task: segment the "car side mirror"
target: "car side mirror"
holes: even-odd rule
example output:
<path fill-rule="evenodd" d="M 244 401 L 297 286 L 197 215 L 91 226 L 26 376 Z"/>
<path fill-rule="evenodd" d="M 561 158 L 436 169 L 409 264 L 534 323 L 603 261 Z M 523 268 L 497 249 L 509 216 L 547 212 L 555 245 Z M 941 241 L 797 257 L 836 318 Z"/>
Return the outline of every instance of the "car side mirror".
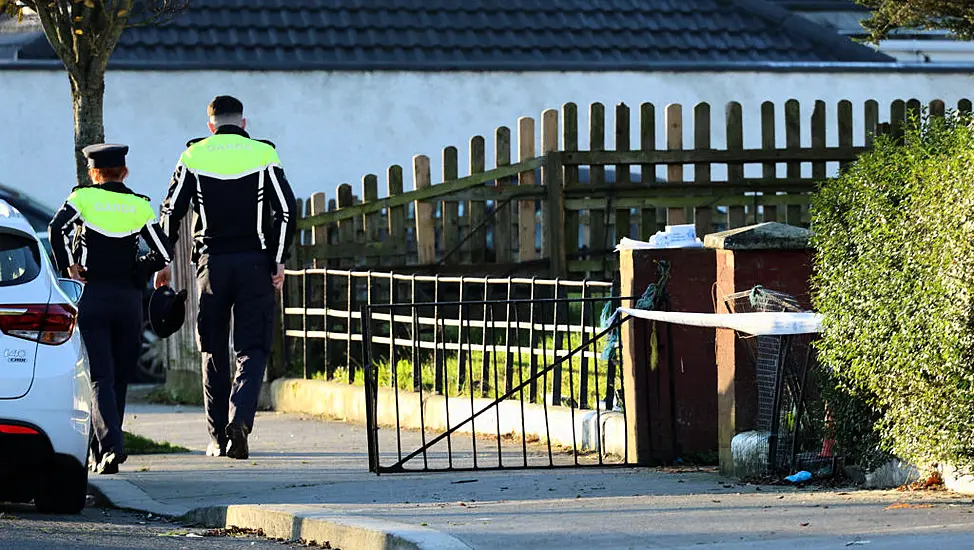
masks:
<path fill-rule="evenodd" d="M 65 278 L 58 278 L 58 284 L 60 289 L 69 299 L 74 304 L 78 303 L 83 293 L 84 288 L 83 284 L 76 280 Z"/>

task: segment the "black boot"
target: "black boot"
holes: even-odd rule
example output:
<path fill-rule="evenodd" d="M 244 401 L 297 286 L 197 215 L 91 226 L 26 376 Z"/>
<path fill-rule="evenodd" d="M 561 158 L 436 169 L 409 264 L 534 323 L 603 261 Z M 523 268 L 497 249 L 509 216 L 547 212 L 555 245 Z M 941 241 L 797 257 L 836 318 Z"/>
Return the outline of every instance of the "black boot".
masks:
<path fill-rule="evenodd" d="M 226 456 L 235 459 L 247 459 L 249 456 L 248 437 L 249 431 L 246 427 L 239 423 L 231 423 L 226 430 L 229 441 L 226 450 Z"/>

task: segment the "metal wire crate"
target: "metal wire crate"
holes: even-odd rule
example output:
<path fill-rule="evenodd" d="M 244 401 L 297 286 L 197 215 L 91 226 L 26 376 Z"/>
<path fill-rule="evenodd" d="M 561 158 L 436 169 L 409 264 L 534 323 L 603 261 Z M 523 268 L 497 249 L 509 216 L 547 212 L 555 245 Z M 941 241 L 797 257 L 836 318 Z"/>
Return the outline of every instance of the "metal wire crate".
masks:
<path fill-rule="evenodd" d="M 767 433 L 767 473 L 776 474 L 786 471 L 793 471 L 804 464 L 819 471 L 831 464 L 831 447 L 823 444 L 821 422 L 818 418 L 818 393 L 813 386 L 817 364 L 812 343 L 814 333 L 783 336 L 750 336 L 739 334 L 740 339 L 745 343 L 755 367 L 758 399 L 756 430 Z M 791 295 L 757 286 L 750 290 L 727 295 L 722 299 L 726 310 L 731 313 L 772 312 L 803 312 L 797 300 Z"/>

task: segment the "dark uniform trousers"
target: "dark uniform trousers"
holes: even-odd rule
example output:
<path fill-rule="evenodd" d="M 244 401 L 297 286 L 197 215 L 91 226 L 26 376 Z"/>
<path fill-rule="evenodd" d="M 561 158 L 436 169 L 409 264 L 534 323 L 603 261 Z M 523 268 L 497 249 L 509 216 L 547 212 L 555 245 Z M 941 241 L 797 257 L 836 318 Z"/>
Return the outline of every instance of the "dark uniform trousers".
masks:
<path fill-rule="evenodd" d="M 93 420 L 94 436 L 91 449 L 98 460 L 107 451 L 124 452 L 122 427 L 128 383 L 137 367 L 141 344 L 141 333 L 143 326 L 142 292 L 131 284 L 92 281 L 87 283 L 79 303 L 78 326 L 87 350 L 93 394 Z"/>
<path fill-rule="evenodd" d="M 203 254 L 197 261 L 199 304 L 197 331 L 203 363 L 203 379 L 206 415 L 211 439 L 222 443 L 226 442 L 226 428 L 229 423 L 241 423 L 248 432 L 252 429 L 262 383 L 272 341 L 272 326 L 275 307 L 275 295 L 271 279 L 274 266 L 266 251 L 209 255 Z M 233 345 L 236 362 L 236 371 L 231 388 L 229 343 L 231 313 L 233 318 Z"/>

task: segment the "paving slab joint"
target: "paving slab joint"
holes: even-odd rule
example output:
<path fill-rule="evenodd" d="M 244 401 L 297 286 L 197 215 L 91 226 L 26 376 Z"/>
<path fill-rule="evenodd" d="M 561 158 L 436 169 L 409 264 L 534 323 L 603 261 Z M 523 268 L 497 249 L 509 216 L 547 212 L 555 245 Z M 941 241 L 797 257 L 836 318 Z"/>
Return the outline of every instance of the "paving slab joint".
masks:
<path fill-rule="evenodd" d="M 365 550 L 470 550 L 469 546 L 454 537 L 430 528 L 360 516 L 329 514 L 313 507 L 290 505 L 230 505 L 195 509 L 183 516 L 181 520 L 213 528 L 238 528 L 262 531 L 265 536 L 278 539 L 323 543 L 328 542 L 332 547 Z"/>

